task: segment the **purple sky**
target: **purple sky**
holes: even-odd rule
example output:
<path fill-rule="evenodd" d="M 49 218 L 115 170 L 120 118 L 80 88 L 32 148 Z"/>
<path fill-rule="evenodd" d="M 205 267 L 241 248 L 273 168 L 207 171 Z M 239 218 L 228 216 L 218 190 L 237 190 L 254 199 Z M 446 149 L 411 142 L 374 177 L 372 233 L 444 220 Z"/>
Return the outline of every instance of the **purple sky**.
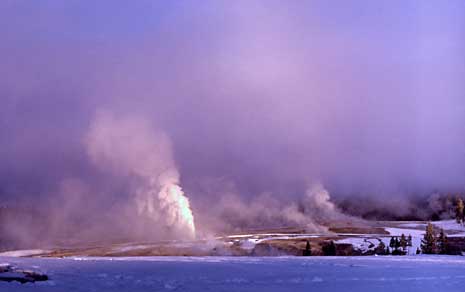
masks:
<path fill-rule="evenodd" d="M 124 181 L 116 184 L 89 161 L 82 141 L 97 110 L 103 109 L 122 114 L 134 114 L 146 117 L 171 137 L 176 161 L 184 188 L 194 201 L 203 194 L 203 182 L 212 180 L 234 184 L 244 197 L 269 192 L 285 197 L 300 193 L 308 184 L 319 181 L 335 195 L 368 194 L 382 198 L 386 195 L 428 194 L 434 191 L 465 191 L 465 2 L 461 0 L 435 1 L 190 1 L 42 1 L 4 0 L 0 7 L 0 197 L 10 200 L 39 195 L 48 196 L 56 191 L 60 182 L 69 178 L 78 178 L 95 189 L 124 189 Z"/>

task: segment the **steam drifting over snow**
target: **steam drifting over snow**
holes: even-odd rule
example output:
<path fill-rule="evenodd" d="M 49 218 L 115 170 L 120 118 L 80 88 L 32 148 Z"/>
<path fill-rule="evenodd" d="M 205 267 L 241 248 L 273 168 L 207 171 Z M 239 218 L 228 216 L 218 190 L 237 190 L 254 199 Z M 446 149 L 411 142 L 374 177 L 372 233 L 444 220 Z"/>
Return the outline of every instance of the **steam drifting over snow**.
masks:
<path fill-rule="evenodd" d="M 217 1 L 130 1 L 101 1 L 89 8 L 84 1 L 44 1 L 0 1 L 1 36 L 0 123 L 0 201 L 8 215 L 0 223 L 11 246 L 30 249 L 47 247 L 40 242 L 71 240 L 72 236 L 80 241 L 140 239 L 149 232 L 152 238 L 179 237 L 179 233 L 200 237 L 204 229 L 219 232 L 251 227 L 304 226 L 317 233 L 337 212 L 325 195 L 307 198 L 305 194 L 312 181 L 322 182 L 340 209 L 353 215 L 376 219 L 404 219 L 427 220 L 433 215 L 448 219 L 448 204 L 440 198 L 445 194 L 464 195 L 465 156 L 463 152 L 465 141 L 463 84 L 465 40 L 465 1 L 440 1 L 410 4 L 379 1 L 345 1 L 339 5 L 328 5 L 326 1 Z M 224 181 L 214 191 L 204 192 L 203 180 Z M 227 190 L 229 181 L 238 187 L 232 193 Z M 101 111 L 95 117 L 95 109 L 109 109 L 114 112 Z M 439 195 L 426 199 L 433 192 Z"/>
<path fill-rule="evenodd" d="M 285 200 L 280 200 L 280 193 L 264 193 L 253 196 L 248 200 L 240 196 L 239 192 L 234 187 L 230 185 L 226 188 L 220 188 L 227 184 L 222 182 L 218 183 L 210 183 L 211 189 L 207 189 L 203 194 L 208 198 L 220 193 L 218 201 L 214 208 L 210 208 L 208 202 L 201 201 L 197 215 L 196 219 L 200 226 L 215 232 L 239 232 L 248 230 L 274 228 L 289 227 L 297 227 L 305 229 L 306 232 L 328 233 L 328 222 L 340 220 L 359 220 L 344 214 L 331 202 L 331 198 L 329 193 L 321 183 L 316 183 L 310 184 L 306 191 L 293 198 Z"/>

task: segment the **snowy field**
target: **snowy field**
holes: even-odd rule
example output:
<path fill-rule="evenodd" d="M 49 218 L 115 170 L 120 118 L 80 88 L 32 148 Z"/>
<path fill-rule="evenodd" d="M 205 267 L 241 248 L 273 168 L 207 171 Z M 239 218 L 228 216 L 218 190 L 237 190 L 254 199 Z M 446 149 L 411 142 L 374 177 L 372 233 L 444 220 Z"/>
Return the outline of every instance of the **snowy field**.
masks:
<path fill-rule="evenodd" d="M 84 258 L 62 259 L 24 258 L 0 257 L 0 263 L 7 263 L 21 268 L 45 272 L 50 277 L 49 281 L 24 284 L 0 282 L 0 291 L 44 291 L 48 292 L 59 291 L 188 291 L 371 291 L 420 291 L 424 292 L 435 291 L 465 291 L 465 257 L 453 256 L 373 257 L 270 257 L 266 258 L 242 257 L 154 257 L 132 258 Z"/>
<path fill-rule="evenodd" d="M 362 251 L 364 253 L 375 248 L 381 240 L 388 247 L 392 236 L 399 237 L 403 234 L 406 236 L 412 235 L 412 247 L 408 247 L 407 254 L 410 255 L 415 255 L 417 248 L 420 248 L 421 242 L 424 236 L 427 222 L 405 223 L 392 222 L 397 227 L 384 227 L 384 230 L 390 234 L 388 235 L 352 234 L 337 234 L 340 236 L 347 236 L 349 237 L 339 240 L 335 243 L 348 243 L 353 245 L 355 249 Z M 445 233 L 448 237 L 465 237 L 465 226 L 457 223 L 453 220 L 445 220 L 441 221 L 430 222 L 439 229 L 443 229 Z"/>
<path fill-rule="evenodd" d="M 461 291 L 465 291 L 465 256 L 431 256 L 419 255 L 413 256 L 311 257 L 175 257 L 168 256 L 160 257 L 147 256 L 141 257 L 87 257 L 84 252 L 65 259 L 55 258 L 35 258 L 27 257 L 47 254 L 54 250 L 17 250 L 0 253 L 0 267 L 9 266 L 18 271 L 30 271 L 47 274 L 49 281 L 24 284 L 0 282 L 0 292 L 44 291 L 48 292 L 61 291 L 94 291 L 98 292 L 115 291 L 300 291 L 381 291 Z M 337 243 L 350 243 L 356 249 L 365 253 L 371 251 L 382 241 L 388 246 L 391 236 L 411 235 L 413 246 L 407 251 L 410 255 L 414 254 L 425 232 L 426 222 L 393 222 L 383 229 L 387 232 L 369 233 L 337 233 L 332 235 Z M 324 235 L 315 234 L 285 233 L 261 233 L 255 234 L 230 235 L 218 238 L 214 241 L 252 251 L 258 244 L 273 241 L 294 243 L 298 241 L 315 240 Z M 433 222 L 438 228 L 443 228 L 450 237 L 465 235 L 465 227 L 452 220 Z M 104 251 L 133 252 L 153 248 L 154 244 L 128 244 L 105 247 Z M 170 246 L 190 247 L 196 242 L 171 242 Z M 214 248 L 207 243 L 202 242 L 204 248 Z"/>

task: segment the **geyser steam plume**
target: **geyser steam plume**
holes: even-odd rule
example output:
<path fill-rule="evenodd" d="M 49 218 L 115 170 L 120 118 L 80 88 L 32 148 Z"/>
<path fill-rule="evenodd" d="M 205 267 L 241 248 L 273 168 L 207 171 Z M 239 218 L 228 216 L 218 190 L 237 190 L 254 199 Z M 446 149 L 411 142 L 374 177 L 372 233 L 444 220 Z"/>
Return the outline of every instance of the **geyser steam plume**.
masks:
<path fill-rule="evenodd" d="M 187 198 L 179 185 L 180 176 L 174 162 L 170 138 L 163 132 L 152 127 L 149 121 L 139 116 L 119 116 L 107 111 L 101 111 L 96 114 L 86 137 L 86 144 L 89 156 L 96 165 L 105 170 L 110 170 L 119 175 L 132 177 L 137 185 L 133 190 L 135 210 L 142 220 L 148 218 L 158 225 L 164 226 L 173 234 L 191 238 L 195 238 L 195 231 L 194 218 Z M 150 233 L 150 229 L 143 232 Z"/>

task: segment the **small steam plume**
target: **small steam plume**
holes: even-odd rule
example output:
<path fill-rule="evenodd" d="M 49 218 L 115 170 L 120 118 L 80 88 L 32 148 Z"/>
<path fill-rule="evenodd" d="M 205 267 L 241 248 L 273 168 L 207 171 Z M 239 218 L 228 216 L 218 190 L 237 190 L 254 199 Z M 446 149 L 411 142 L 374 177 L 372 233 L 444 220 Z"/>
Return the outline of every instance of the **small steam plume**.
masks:
<path fill-rule="evenodd" d="M 234 183 L 224 181 L 220 178 L 219 181 L 213 180 L 209 180 L 202 183 L 208 186 L 202 192 L 207 198 L 211 197 L 210 193 L 221 194 L 215 208 L 206 209 L 199 212 L 197 218 L 202 227 L 206 227 L 212 231 L 219 232 L 238 232 L 256 229 L 264 229 L 290 227 L 297 227 L 304 228 L 307 232 L 328 233 L 328 225 L 335 221 L 353 219 L 352 217 L 342 214 L 338 208 L 332 203 L 329 192 L 319 183 L 310 184 L 308 188 L 297 198 L 287 198 L 283 200 L 282 194 L 266 193 L 252 196 L 248 199 L 241 196 Z M 209 205 L 205 203 L 201 204 L 197 201 L 196 208 L 204 208 Z"/>
<path fill-rule="evenodd" d="M 319 218 L 327 217 L 329 218 L 334 217 L 335 214 L 340 214 L 333 202 L 330 201 L 331 198 L 329 193 L 320 182 L 315 184 L 311 185 L 312 186 L 306 190 L 305 196 L 303 200 L 304 212 L 315 215 Z"/>
<path fill-rule="evenodd" d="M 179 185 L 180 176 L 174 162 L 171 142 L 169 138 L 163 131 L 153 128 L 147 120 L 139 116 L 117 116 L 113 113 L 108 111 L 100 111 L 95 116 L 85 140 L 88 153 L 93 163 L 105 171 L 110 170 L 120 176 L 130 176 L 136 185 L 133 189 L 133 196 L 134 210 L 143 222 L 146 218 L 163 227 L 173 234 L 191 238 L 195 237 L 195 229 L 194 220 L 189 201 Z M 149 229 L 142 232 L 151 233 Z"/>

